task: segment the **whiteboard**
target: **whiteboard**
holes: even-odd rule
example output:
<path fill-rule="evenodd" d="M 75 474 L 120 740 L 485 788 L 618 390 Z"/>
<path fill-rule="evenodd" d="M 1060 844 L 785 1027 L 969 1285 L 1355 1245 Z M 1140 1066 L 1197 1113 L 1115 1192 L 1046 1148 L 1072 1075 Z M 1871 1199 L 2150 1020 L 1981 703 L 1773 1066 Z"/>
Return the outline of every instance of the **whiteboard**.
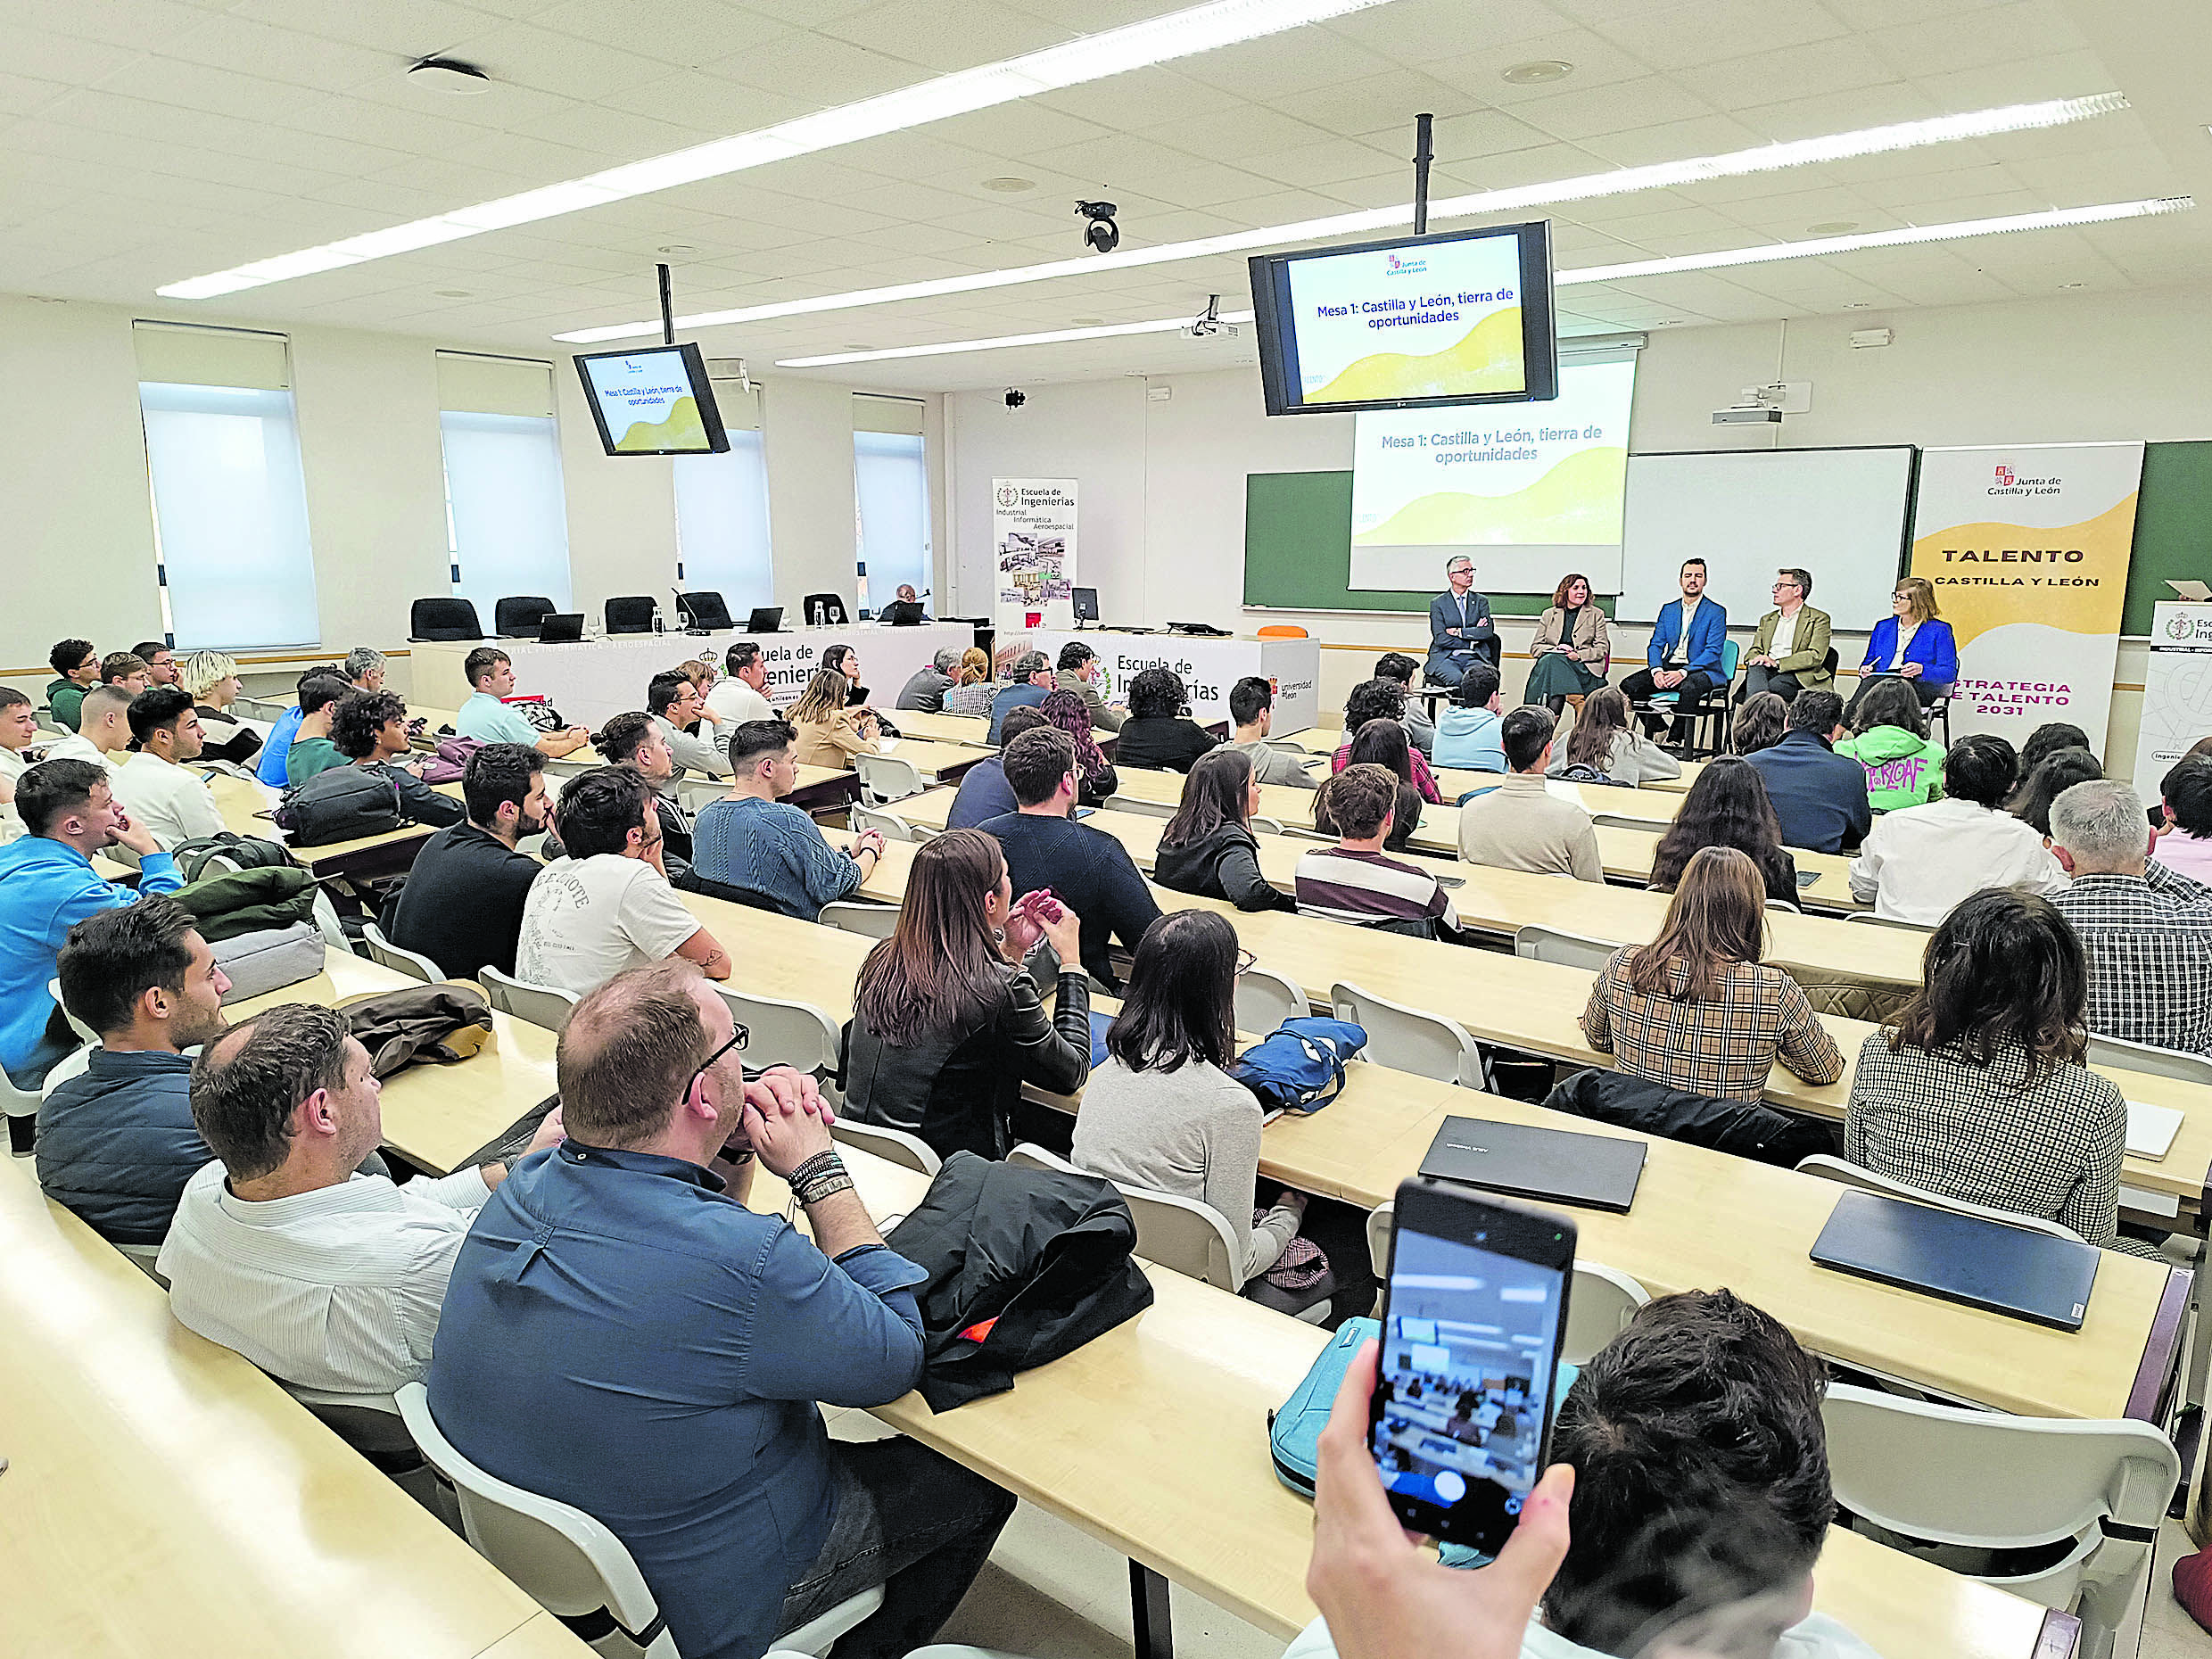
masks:
<path fill-rule="evenodd" d="M 1708 561 L 1707 597 L 1723 604 L 1732 628 L 1750 629 L 1772 607 L 1771 585 L 1779 566 L 1803 566 L 1815 579 L 1810 603 L 1830 615 L 1838 630 L 1865 631 L 1890 612 L 1890 598 L 1906 549 L 1916 448 L 1882 447 L 1633 455 L 1628 462 L 1623 534 L 1623 590 L 1617 615 L 1630 622 L 1654 622 L 1662 605 L 1679 597 L 1678 569 L 1690 557 Z"/>

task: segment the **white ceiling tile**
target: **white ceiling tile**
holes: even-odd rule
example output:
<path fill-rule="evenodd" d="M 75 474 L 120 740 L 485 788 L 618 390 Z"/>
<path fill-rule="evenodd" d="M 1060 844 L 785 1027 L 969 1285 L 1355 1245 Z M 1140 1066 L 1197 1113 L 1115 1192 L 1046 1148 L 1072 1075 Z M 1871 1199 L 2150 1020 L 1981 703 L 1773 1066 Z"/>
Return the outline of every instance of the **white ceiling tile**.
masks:
<path fill-rule="evenodd" d="M 200 27 L 161 48 L 164 56 L 220 68 L 246 69 L 257 75 L 293 85 L 340 92 L 405 70 L 408 61 L 398 54 L 341 42 L 243 18 L 218 14 L 206 17 Z"/>
<path fill-rule="evenodd" d="M 1992 10 L 2005 0 L 1825 0 L 1828 9 L 1850 29 L 1867 30 Z"/>
<path fill-rule="evenodd" d="M 1556 8 L 1539 0 L 1486 0 L 1473 5 L 1463 0 L 1395 0 L 1391 3 L 1331 21 L 1325 32 L 1360 44 L 1376 54 L 1409 67 L 1424 68 L 1432 62 L 1553 36 L 1573 25 Z M 1514 62 L 1542 53 L 1515 53 L 1501 62 Z"/>
<path fill-rule="evenodd" d="M 584 46 L 575 37 L 522 23 L 506 23 L 450 44 L 450 54 L 476 66 L 492 78 L 570 98 L 590 101 L 613 96 L 664 77 L 669 66 L 650 57 L 603 45 Z M 452 99 L 454 103 L 476 103 L 475 99 Z"/>
<path fill-rule="evenodd" d="M 1110 128 L 1047 106 L 1041 100 L 1027 99 L 932 123 L 926 130 L 927 136 L 976 152 L 1016 158 L 1100 136 L 1110 131 L 1127 129 L 1122 122 Z M 921 134 L 891 134 L 870 144 L 871 151 L 893 148 Z M 1012 176 L 1028 176 L 1018 168 Z"/>
<path fill-rule="evenodd" d="M 1199 115 L 1154 128 L 1142 136 L 1189 154 L 1235 163 L 1285 148 L 1324 141 L 1330 136 L 1323 130 L 1275 110 L 1255 105 L 1247 105 L 1209 115 Z"/>
<path fill-rule="evenodd" d="M 1290 99 L 1318 88 L 1389 71 L 1396 66 L 1391 59 L 1340 34 L 1319 29 L 1293 29 L 1177 61 L 1176 71 L 1190 79 L 1257 103 Z M 1398 0 L 1387 9 L 1396 15 L 1404 6 L 1422 4 L 1424 0 Z"/>
<path fill-rule="evenodd" d="M 1217 108 L 1223 95 L 1218 88 L 1205 86 L 1180 74 L 1175 66 L 1118 75 L 1102 81 L 1061 89 L 1032 100 L 1044 109 L 1064 112 L 1102 128 L 1127 131 L 1153 126 L 1200 110 Z"/>
<path fill-rule="evenodd" d="M 1302 183 L 1319 189 L 1341 181 L 1370 177 L 1398 163 L 1393 153 L 1375 143 L 1332 138 L 1245 159 L 1240 165 L 1258 175 L 1282 184 Z"/>
<path fill-rule="evenodd" d="M 1924 88 L 1898 80 L 1844 92 L 1733 108 L 1731 114 L 1765 142 L 1788 141 L 1926 119 L 1946 112 Z"/>
<path fill-rule="evenodd" d="M 455 41 L 484 30 L 488 8 L 445 0 L 228 0 L 222 9 L 234 15 L 407 57 L 430 56 L 450 47 Z"/>
<path fill-rule="evenodd" d="M 1614 166 L 1632 167 L 1727 153 L 1756 146 L 1763 142 L 1762 136 L 1729 116 L 1710 115 L 1592 136 L 1583 141 L 1585 148 Z"/>
<path fill-rule="evenodd" d="M 736 81 L 723 75 L 682 69 L 598 103 L 625 116 L 648 109 L 662 120 L 684 129 L 719 137 L 755 130 L 814 111 L 819 104 L 791 88 L 772 90 Z M 536 122 L 518 123 L 518 128 L 557 138 L 561 110 Z"/>
<path fill-rule="evenodd" d="M 12 73 L 82 85 L 128 67 L 143 56 L 143 49 L 126 44 L 109 44 L 42 29 L 8 17 L 0 17 L 0 63 L 5 63 Z"/>
<path fill-rule="evenodd" d="M 1442 118 L 1471 113 L 1482 107 L 1478 98 L 1411 70 L 1395 70 L 1316 89 L 1296 97 L 1291 106 L 1298 118 L 1327 133 L 1351 138 L 1382 134 L 1411 136 L 1416 114 L 1426 111 Z"/>
<path fill-rule="evenodd" d="M 816 108 L 828 108 L 873 96 L 928 78 L 929 72 L 908 62 L 823 35 L 800 32 L 706 66 L 711 73 L 779 94 L 802 88 Z"/>
<path fill-rule="evenodd" d="M 1656 69 L 1687 69 L 1836 37 L 1845 30 L 1816 0 L 1698 0 L 1695 3 L 1624 18 L 1605 28 L 1610 40 Z"/>
<path fill-rule="evenodd" d="M 2044 56 L 1987 67 L 1914 76 L 1914 80 L 1946 110 L 1963 111 L 2059 97 L 2080 96 L 2116 89 L 2112 77 L 2094 55 L 2084 52 Z"/>
<path fill-rule="evenodd" d="M 207 10 L 165 0 L 73 0 L 66 6 L 40 5 L 34 1 L 8 7 L 37 26 L 57 34 L 126 48 L 134 52 L 163 52 L 178 38 L 203 26 L 211 15 Z"/>
<path fill-rule="evenodd" d="M 1078 31 L 987 0 L 878 0 L 878 4 L 813 25 L 820 32 L 902 61 L 942 71 L 953 70 L 1064 43 Z"/>
<path fill-rule="evenodd" d="M 753 49 L 791 33 L 791 25 L 739 6 L 692 0 L 566 0 L 532 15 L 533 25 L 606 45 L 639 53 L 680 67 L 693 68 Z"/>
<path fill-rule="evenodd" d="M 2049 0 L 2021 0 L 2013 4 L 1952 15 L 1926 18 L 1902 25 L 1868 32 L 1868 44 L 1891 60 L 1901 72 L 1913 78 L 2085 49 L 2080 35 Z"/>
<path fill-rule="evenodd" d="M 1639 78 L 1650 73 L 1651 64 L 1599 32 L 1571 28 L 1505 45 L 1486 46 L 1471 54 L 1440 60 L 1427 68 L 1432 77 L 1486 103 L 1514 107 L 1569 90 L 1578 90 Z M 1560 81 L 1518 83 L 1505 81 L 1504 71 L 1520 62 L 1548 60 L 1572 64 L 1571 75 Z"/>
<path fill-rule="evenodd" d="M 1516 103 L 1513 114 L 1554 138 L 1574 141 L 1640 127 L 1689 120 L 1713 113 L 1706 102 L 1670 78 L 1652 76 L 1607 86 L 1584 88 Z"/>
<path fill-rule="evenodd" d="M 1808 43 L 1735 59 L 1726 63 L 1676 70 L 1677 79 L 1722 109 L 1833 95 L 1897 82 L 1902 78 L 1880 54 L 1860 39 L 1843 37 Z M 1855 125 L 1877 124 L 1862 118 Z"/>
<path fill-rule="evenodd" d="M 140 57 L 89 84 L 116 95 L 256 120 L 283 123 L 331 98 L 329 94 L 234 70 L 161 58 Z"/>

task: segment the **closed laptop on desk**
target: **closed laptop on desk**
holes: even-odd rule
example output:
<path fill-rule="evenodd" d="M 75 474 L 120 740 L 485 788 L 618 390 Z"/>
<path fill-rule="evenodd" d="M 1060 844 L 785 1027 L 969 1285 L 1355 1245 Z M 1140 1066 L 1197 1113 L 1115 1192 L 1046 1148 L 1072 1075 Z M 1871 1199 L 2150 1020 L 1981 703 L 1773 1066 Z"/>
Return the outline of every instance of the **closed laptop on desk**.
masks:
<path fill-rule="evenodd" d="M 1845 1190 L 1811 1251 L 1812 1259 L 1820 1265 L 1962 1304 L 2072 1332 L 2081 1328 L 2102 1251 L 2087 1244 L 1859 1190 Z"/>
<path fill-rule="evenodd" d="M 1419 1167 L 1424 1177 L 1455 1181 L 1505 1194 L 1625 1213 L 1630 1209 L 1647 1151 L 1642 1141 L 1588 1135 L 1457 1116 L 1447 1118 Z"/>

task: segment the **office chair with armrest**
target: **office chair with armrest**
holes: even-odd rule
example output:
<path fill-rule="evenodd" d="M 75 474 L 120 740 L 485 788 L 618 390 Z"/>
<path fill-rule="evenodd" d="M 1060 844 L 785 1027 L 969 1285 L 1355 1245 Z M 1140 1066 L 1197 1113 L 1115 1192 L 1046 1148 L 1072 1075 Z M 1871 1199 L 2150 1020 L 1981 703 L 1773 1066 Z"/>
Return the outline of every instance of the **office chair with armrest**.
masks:
<path fill-rule="evenodd" d="M 543 617 L 559 609 L 549 598 L 540 596 L 512 596 L 499 598 L 495 604 L 495 631 L 501 638 L 533 639 L 537 637 Z"/>
<path fill-rule="evenodd" d="M 414 599 L 410 608 L 410 640 L 420 641 L 446 641 L 481 640 L 483 637 L 475 608 L 470 599 L 447 597 Z"/>
<path fill-rule="evenodd" d="M 605 607 L 606 632 L 610 636 L 650 633 L 656 607 L 655 600 L 649 596 L 622 596 L 607 599 Z"/>

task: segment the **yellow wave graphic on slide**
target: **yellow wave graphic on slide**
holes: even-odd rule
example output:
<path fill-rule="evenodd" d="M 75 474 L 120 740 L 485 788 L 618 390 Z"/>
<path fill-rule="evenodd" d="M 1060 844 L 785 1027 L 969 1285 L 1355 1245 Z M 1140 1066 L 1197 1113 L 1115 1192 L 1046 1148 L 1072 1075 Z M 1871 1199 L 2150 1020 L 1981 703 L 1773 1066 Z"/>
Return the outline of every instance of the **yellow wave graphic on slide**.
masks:
<path fill-rule="evenodd" d="M 2118 632 L 2138 501 L 2134 491 L 2106 511 L 2071 525 L 2038 528 L 1995 521 L 1955 524 L 1915 539 L 1911 572 L 1934 582 L 1939 607 L 1960 646 L 1997 627 L 2029 622 L 2089 636 Z M 2000 555 L 2007 549 L 2019 553 L 2082 551 L 2081 561 L 1988 558 L 1945 561 L 1944 550 Z"/>
<path fill-rule="evenodd" d="M 1626 448 L 1610 445 L 1573 452 L 1522 491 L 1494 498 L 1457 491 L 1436 491 L 1408 502 L 1381 524 L 1353 538 L 1355 545 L 1380 546 L 1610 544 L 1619 541 L 1622 518 Z"/>
<path fill-rule="evenodd" d="M 687 393 L 674 401 L 666 418 L 659 422 L 634 422 L 614 444 L 616 451 L 648 452 L 673 449 L 705 450 L 708 446 L 707 434 L 695 399 Z"/>
<path fill-rule="evenodd" d="M 1319 391 L 1306 395 L 1307 403 L 1466 395 L 1517 391 L 1525 385 L 1526 372 L 1522 349 L 1522 310 L 1513 305 L 1482 318 L 1457 343 L 1425 357 L 1383 351 L 1351 362 Z"/>

